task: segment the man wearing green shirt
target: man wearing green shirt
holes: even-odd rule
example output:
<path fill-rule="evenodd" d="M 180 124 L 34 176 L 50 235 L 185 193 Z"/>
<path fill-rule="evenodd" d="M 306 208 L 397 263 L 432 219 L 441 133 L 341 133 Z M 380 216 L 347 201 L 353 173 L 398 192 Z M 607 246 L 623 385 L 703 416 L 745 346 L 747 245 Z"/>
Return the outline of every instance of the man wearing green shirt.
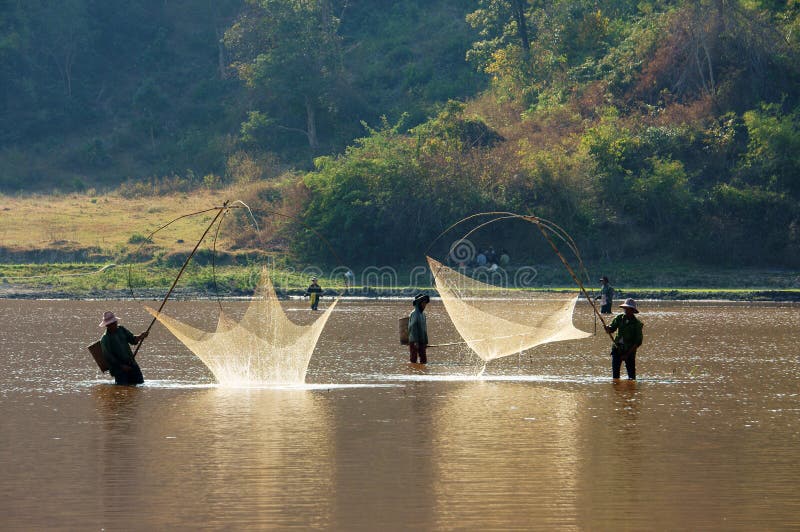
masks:
<path fill-rule="evenodd" d="M 411 363 L 417 363 L 418 357 L 421 364 L 427 364 L 426 349 L 428 344 L 428 340 L 426 320 L 424 313 L 425 308 L 430 299 L 429 295 L 419 294 L 413 299 L 414 310 L 409 314 L 408 331 L 408 337 Z"/>
<path fill-rule="evenodd" d="M 601 301 L 601 314 L 611 314 L 611 309 L 613 302 L 614 288 L 610 284 L 607 276 L 602 276 L 600 280 L 601 282 L 601 286 L 600 295 L 596 299 Z"/>
<path fill-rule="evenodd" d="M 118 319 L 113 312 L 108 311 L 104 313 L 103 319 L 100 323 L 99 327 L 105 327 L 106 331 L 100 341 L 103 354 L 111 375 L 115 377 L 116 384 L 125 385 L 136 385 L 144 382 L 142 373 L 134 357 L 129 345 L 135 345 L 142 341 L 147 336 L 147 332 L 135 336 L 123 326 L 118 325 Z"/>
<path fill-rule="evenodd" d="M 636 351 L 643 341 L 643 324 L 634 316 L 639 312 L 634 299 L 628 298 L 620 307 L 624 309 L 624 314 L 617 315 L 609 325 L 605 327 L 606 332 L 611 333 L 617 332 L 612 350 L 612 377 L 619 380 L 621 364 L 624 359 L 629 380 L 636 380 L 635 361 Z"/>

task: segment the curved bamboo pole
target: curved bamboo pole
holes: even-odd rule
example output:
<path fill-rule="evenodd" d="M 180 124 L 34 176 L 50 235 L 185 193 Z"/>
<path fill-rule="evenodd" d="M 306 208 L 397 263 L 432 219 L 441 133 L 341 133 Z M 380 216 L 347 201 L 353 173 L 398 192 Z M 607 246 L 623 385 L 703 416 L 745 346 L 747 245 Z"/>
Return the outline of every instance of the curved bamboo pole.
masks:
<path fill-rule="evenodd" d="M 212 276 L 216 290 L 217 285 L 215 267 L 216 244 L 224 218 L 232 208 L 246 208 L 256 228 L 260 232 L 255 216 L 249 206 L 240 200 L 233 201 L 242 205 L 229 205 L 230 200 L 226 200 L 221 207 L 215 207 L 181 215 L 160 226 L 149 234 L 134 252 L 135 255 L 144 245 L 148 243 L 155 234 L 179 220 L 213 211 L 218 211 L 185 261 L 158 309 L 156 316 L 160 313 L 189 263 L 203 241 L 215 224 L 217 224 L 213 242 L 212 261 Z M 325 238 L 314 229 L 295 217 L 276 211 L 265 209 L 265 212 L 294 220 L 313 232 L 328 248 L 338 262 L 343 264 L 331 245 Z M 128 283 L 131 296 L 135 298 L 132 285 L 132 266 L 128 268 Z M 147 328 L 145 332 L 149 332 L 158 318 L 154 317 Z M 143 342 L 143 338 L 137 345 L 133 354 L 135 358 Z M 340 296 L 345 292 L 340 292 Z"/>
<path fill-rule="evenodd" d="M 156 314 L 151 321 L 145 332 L 145 338 L 156 321 L 158 316 L 163 308 L 193 256 L 208 233 L 217 221 L 228 209 L 229 200 L 226 200 L 221 207 L 217 207 L 212 209 L 208 209 L 202 212 L 208 212 L 215 209 L 218 211 L 212 221 L 208 226 L 187 258 L 167 293 L 163 299 L 158 309 Z M 145 339 L 141 338 L 137 345 L 136 349 L 133 354 L 134 359 Z M 175 219 L 183 218 L 187 216 L 183 216 Z"/>
<path fill-rule="evenodd" d="M 310 231 L 323 242 L 339 265 L 345 266 L 328 240 L 323 237 L 319 232 L 298 218 L 281 212 L 269 209 L 261 209 L 264 213 L 278 216 L 292 220 L 300 224 Z M 214 285 L 215 292 L 218 294 L 215 265 L 216 249 L 216 245 L 221 227 L 224 220 L 224 216 L 219 221 L 214 237 L 212 248 L 212 278 Z M 261 231 L 252 209 L 241 200 L 235 200 L 234 203 L 238 203 L 247 210 L 260 237 L 261 237 Z M 338 298 L 344 295 L 345 290 L 343 289 L 337 295 Z M 221 301 L 218 296 L 218 303 L 221 309 Z M 228 209 L 236 207 L 232 205 Z"/>
<path fill-rule="evenodd" d="M 551 221 L 532 215 L 522 215 L 505 211 L 489 211 L 470 215 L 452 224 L 435 238 L 426 250 L 426 255 L 431 248 L 443 235 L 464 222 L 482 216 L 495 216 L 495 218 L 480 224 L 465 234 L 458 240 L 463 240 L 479 229 L 498 221 L 517 218 L 533 224 L 538 228 L 569 274 L 589 303 L 595 316 L 600 319 L 604 329 L 613 343 L 613 334 L 606 331 L 606 322 L 594 303 L 594 299 L 589 295 L 583 283 L 569 262 L 563 255 L 551 236 L 554 235 L 564 242 L 576 258 L 581 269 L 588 280 L 589 276 L 581 257 L 576 243 L 569 233 L 557 224 Z"/>

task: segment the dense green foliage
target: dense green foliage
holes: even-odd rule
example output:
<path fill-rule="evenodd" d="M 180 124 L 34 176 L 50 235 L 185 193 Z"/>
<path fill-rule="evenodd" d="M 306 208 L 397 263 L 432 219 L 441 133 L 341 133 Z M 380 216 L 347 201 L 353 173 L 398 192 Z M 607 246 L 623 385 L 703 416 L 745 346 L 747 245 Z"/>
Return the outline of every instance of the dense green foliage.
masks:
<path fill-rule="evenodd" d="M 197 171 L 220 171 L 223 167 L 228 133 L 238 126 L 237 83 L 225 77 L 216 58 L 221 53 L 215 30 L 223 31 L 240 2 L 229 0 L 201 2 L 166 2 L 158 0 L 67 0 L 60 2 L 34 0 L 27 2 L 0 1 L 0 25 L 4 29 L 0 52 L 2 99 L 0 103 L 0 185 L 3 189 L 56 187 L 67 190 L 92 185 L 115 184 L 125 179 L 167 175 L 193 168 Z"/>
<path fill-rule="evenodd" d="M 0 0 L 0 190 L 105 188 L 126 181 L 179 176 L 197 184 L 263 178 L 290 166 L 309 168 L 313 157 L 340 151 L 363 132 L 361 121 L 376 123 L 382 115 L 398 118 L 405 111 L 421 122 L 437 102 L 474 95 L 483 81 L 462 59 L 474 34 L 464 19 L 471 3 L 462 0 L 408 1 L 128 0 L 32 0 L 23 2 Z"/>
<path fill-rule="evenodd" d="M 612 2 L 509 0 L 231 0 L 200 2 L 184 0 L 82 0 L 13 2 L 0 0 L 0 88 L 0 187 L 9 190 L 53 186 L 65 188 L 164 178 L 211 187 L 229 180 L 270 180 L 269 186 L 251 203 L 295 214 L 330 241 L 347 263 L 418 261 L 432 239 L 455 220 L 482 209 L 532 212 L 557 221 L 576 237 L 587 257 L 618 262 L 626 257 L 736 265 L 800 266 L 800 4 L 794 0 L 616 0 Z M 275 226 L 274 244 L 292 249 L 303 259 L 330 259 L 315 233 L 298 223 Z M 528 237 L 515 228 L 502 228 L 492 238 L 496 245 L 515 246 L 517 256 L 537 252 L 519 247 Z M 248 246 L 244 232 L 237 245 Z"/>
<path fill-rule="evenodd" d="M 589 258 L 619 260 L 623 257 L 697 261 L 718 264 L 800 265 L 800 106 L 800 50 L 795 35 L 800 11 L 794 3 L 783 5 L 734 2 L 616 2 L 600 10 L 595 2 L 527 2 L 519 0 L 482 0 L 467 18 L 481 35 L 468 54 L 469 61 L 491 77 L 491 90 L 461 108 L 452 104 L 436 118 L 403 136 L 376 131 L 339 158 L 319 160 L 317 170 L 305 180 L 312 193 L 305 214 L 326 234 L 335 235 L 351 257 L 417 257 L 444 227 L 470 212 L 497 209 L 535 213 L 558 221 L 576 237 Z M 463 132 L 466 123 L 481 123 L 494 140 L 487 143 L 466 141 Z M 379 240 L 392 242 L 392 249 L 379 249 Z M 370 224 L 355 229 L 366 218 Z"/>

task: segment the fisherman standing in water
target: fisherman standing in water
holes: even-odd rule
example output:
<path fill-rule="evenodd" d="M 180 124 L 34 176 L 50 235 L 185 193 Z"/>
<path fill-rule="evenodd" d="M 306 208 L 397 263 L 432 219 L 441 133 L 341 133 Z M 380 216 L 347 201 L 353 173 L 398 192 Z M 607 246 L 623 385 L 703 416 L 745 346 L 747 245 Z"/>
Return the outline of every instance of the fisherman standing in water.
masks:
<path fill-rule="evenodd" d="M 620 378 L 620 370 L 622 361 L 624 360 L 629 380 L 636 380 L 635 358 L 637 349 L 643 343 L 643 323 L 634 316 L 639 312 L 634 299 L 628 298 L 620 307 L 624 309 L 624 314 L 617 315 L 609 325 L 604 328 L 609 333 L 617 332 L 612 351 L 612 376 L 615 380 Z"/>
<path fill-rule="evenodd" d="M 318 306 L 320 297 L 323 290 L 317 281 L 317 277 L 312 277 L 311 284 L 306 291 L 305 295 L 309 296 L 311 306 L 311 310 L 315 311 L 318 310 Z"/>
<path fill-rule="evenodd" d="M 601 301 L 601 314 L 611 314 L 611 309 L 613 301 L 614 289 L 610 284 L 607 276 L 602 276 L 600 280 L 601 284 L 600 295 L 594 299 Z"/>
<path fill-rule="evenodd" d="M 430 299 L 428 295 L 422 294 L 418 294 L 413 301 L 414 309 L 410 314 L 408 324 L 408 337 L 411 363 L 417 363 L 418 356 L 421 364 L 427 364 L 426 348 L 428 344 L 428 340 L 426 320 L 424 313 L 425 308 Z"/>
<path fill-rule="evenodd" d="M 118 319 L 113 312 L 106 311 L 99 326 L 107 328 L 100 342 L 104 358 L 111 374 L 115 379 L 115 383 L 121 385 L 132 385 L 143 384 L 144 380 L 139 366 L 135 360 L 129 345 L 136 345 L 149 335 L 146 331 L 135 337 L 126 327 L 118 325 Z"/>

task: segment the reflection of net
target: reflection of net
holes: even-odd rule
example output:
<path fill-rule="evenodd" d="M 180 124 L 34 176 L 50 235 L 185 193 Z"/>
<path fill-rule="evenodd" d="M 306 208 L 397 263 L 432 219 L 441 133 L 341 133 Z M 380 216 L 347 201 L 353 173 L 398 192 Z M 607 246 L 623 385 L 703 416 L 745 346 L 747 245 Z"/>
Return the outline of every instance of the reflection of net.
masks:
<path fill-rule="evenodd" d="M 428 257 L 428 263 L 434 275 L 435 286 L 454 325 L 467 344 L 482 360 L 486 361 L 518 353 L 544 343 L 584 338 L 592 335 L 573 327 L 572 317 L 577 297 L 571 294 L 555 293 L 538 293 L 510 291 L 472 279 Z"/>
<path fill-rule="evenodd" d="M 295 324 L 288 319 L 281 306 L 268 275 L 264 269 L 254 298 L 238 324 L 221 311 L 216 332 L 207 332 L 200 330 L 146 307 L 160 322 L 201 359 L 223 386 L 248 386 L 270 384 L 300 384 L 304 382 L 309 362 L 317 341 L 335 305 L 335 300 L 313 324 L 306 326 Z"/>

